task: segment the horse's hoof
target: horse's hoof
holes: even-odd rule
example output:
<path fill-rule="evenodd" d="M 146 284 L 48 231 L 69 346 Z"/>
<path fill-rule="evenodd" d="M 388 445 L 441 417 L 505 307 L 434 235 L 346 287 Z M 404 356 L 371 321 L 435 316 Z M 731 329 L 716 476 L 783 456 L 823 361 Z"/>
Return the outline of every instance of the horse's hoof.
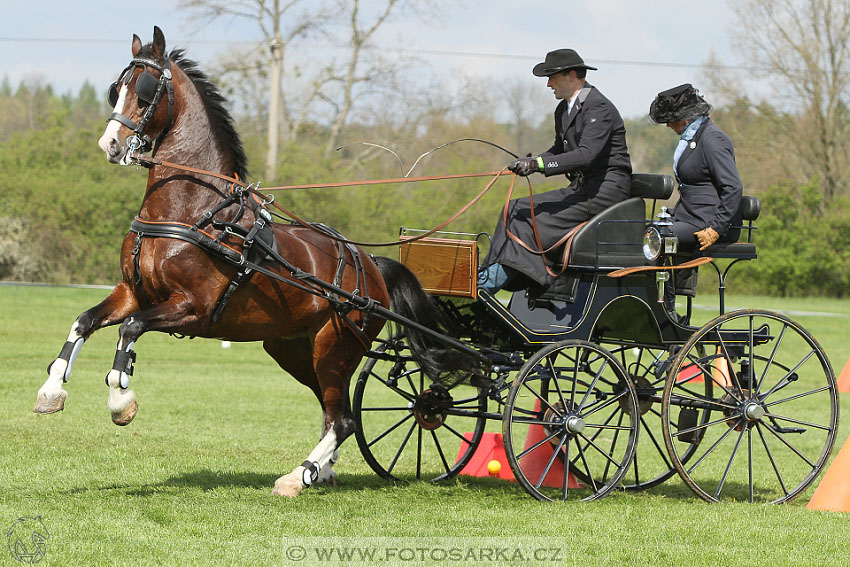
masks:
<path fill-rule="evenodd" d="M 285 475 L 276 480 L 272 495 L 292 498 L 298 496 L 303 489 L 304 486 L 300 479 L 289 475 Z"/>
<path fill-rule="evenodd" d="M 337 474 L 330 466 L 326 466 L 320 470 L 319 476 L 313 486 L 328 486 L 332 487 L 337 485 Z"/>
<path fill-rule="evenodd" d="M 117 413 L 111 413 L 112 420 L 116 425 L 125 426 L 129 424 L 134 418 L 137 412 L 138 408 L 137 402 L 134 399 L 125 409 Z"/>
<path fill-rule="evenodd" d="M 49 414 L 58 412 L 64 410 L 64 404 L 67 394 L 66 390 L 62 390 L 57 394 L 49 395 L 40 394 L 37 399 L 33 412 L 39 414 Z"/>

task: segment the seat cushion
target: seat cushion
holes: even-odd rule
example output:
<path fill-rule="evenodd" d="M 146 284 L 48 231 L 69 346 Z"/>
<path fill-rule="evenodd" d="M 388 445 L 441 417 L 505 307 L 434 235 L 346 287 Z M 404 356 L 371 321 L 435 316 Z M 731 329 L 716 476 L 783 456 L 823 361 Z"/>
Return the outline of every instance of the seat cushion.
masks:
<path fill-rule="evenodd" d="M 702 252 L 702 256 L 717 258 L 746 259 L 757 259 L 757 253 L 755 244 L 744 242 L 735 242 L 733 243 L 718 243 L 711 246 Z"/>

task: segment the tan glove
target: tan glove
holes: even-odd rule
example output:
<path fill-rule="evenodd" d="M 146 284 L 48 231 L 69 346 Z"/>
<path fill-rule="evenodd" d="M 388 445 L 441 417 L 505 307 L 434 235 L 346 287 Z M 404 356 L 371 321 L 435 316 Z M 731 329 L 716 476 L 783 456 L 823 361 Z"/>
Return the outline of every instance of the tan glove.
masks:
<path fill-rule="evenodd" d="M 718 240 L 719 235 L 712 227 L 708 227 L 704 229 L 693 233 L 698 239 L 700 246 L 700 251 L 704 250 L 710 246 Z"/>

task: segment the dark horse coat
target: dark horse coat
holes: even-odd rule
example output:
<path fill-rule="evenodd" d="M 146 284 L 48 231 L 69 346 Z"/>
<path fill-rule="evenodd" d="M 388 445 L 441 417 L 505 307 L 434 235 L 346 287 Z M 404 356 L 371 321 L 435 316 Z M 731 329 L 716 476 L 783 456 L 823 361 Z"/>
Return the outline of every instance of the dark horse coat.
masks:
<path fill-rule="evenodd" d="M 591 218 L 603 210 L 629 197 L 631 181 L 631 165 L 626 143 L 624 123 L 615 106 L 593 86 L 585 83 L 570 113 L 566 112 L 568 101 L 562 99 L 555 111 L 555 138 L 553 146 L 542 154 L 546 177 L 563 173 L 572 181 L 568 187 L 534 196 L 534 211 L 542 248 L 549 248 L 573 227 Z M 546 285 L 549 279 L 541 256 L 528 251 L 507 237 L 501 214 L 484 265 L 499 263 L 514 268 L 538 284 Z M 512 200 L 509 204 L 507 213 L 509 230 L 533 248 L 537 247 L 532 229 L 530 201 L 528 197 Z M 529 282 L 519 277 L 507 287 L 519 290 Z"/>

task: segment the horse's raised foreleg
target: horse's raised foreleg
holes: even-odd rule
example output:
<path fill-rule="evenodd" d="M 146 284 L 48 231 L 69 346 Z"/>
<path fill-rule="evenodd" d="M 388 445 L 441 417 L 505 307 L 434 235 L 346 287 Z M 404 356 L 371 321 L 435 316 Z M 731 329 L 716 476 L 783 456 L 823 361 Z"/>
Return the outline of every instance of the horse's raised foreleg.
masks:
<path fill-rule="evenodd" d="M 182 332 L 197 325 L 199 320 L 192 303 L 183 296 L 176 296 L 171 299 L 146 310 L 135 313 L 124 320 L 119 329 L 119 338 L 112 368 L 105 379 L 109 388 L 108 405 L 113 422 L 122 426 L 129 424 L 135 417 L 138 407 L 133 390 L 129 389 L 130 377 L 133 373 L 135 358 L 135 343 L 140 336 L 147 331 Z"/>
<path fill-rule="evenodd" d="M 63 410 L 67 393 L 62 386 L 70 377 L 73 365 L 84 343 L 94 331 L 121 321 L 138 309 L 138 305 L 128 286 L 122 281 L 104 301 L 81 314 L 73 324 L 69 335 L 58 356 L 48 367 L 48 378 L 38 392 L 34 413 L 44 414 L 54 413 Z"/>

